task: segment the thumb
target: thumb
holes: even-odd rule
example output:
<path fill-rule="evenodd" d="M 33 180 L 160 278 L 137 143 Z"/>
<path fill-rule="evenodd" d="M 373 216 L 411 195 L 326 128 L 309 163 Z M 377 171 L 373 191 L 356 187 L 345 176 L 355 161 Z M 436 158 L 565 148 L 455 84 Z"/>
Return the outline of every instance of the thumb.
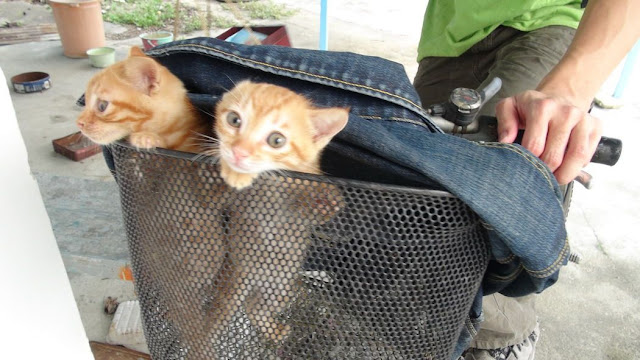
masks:
<path fill-rule="evenodd" d="M 513 143 L 517 136 L 520 121 L 516 105 L 515 97 L 510 97 L 502 100 L 496 105 L 496 116 L 498 124 L 497 130 L 498 134 L 498 141 L 504 143 Z"/>

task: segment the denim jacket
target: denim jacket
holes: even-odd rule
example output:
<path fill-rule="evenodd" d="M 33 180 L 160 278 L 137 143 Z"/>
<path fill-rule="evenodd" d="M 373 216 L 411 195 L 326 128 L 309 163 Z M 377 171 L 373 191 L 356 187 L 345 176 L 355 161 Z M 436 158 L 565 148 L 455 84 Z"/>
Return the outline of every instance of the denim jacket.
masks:
<path fill-rule="evenodd" d="M 166 66 L 184 82 L 195 105 L 210 112 L 221 95 L 243 79 L 285 86 L 309 98 L 317 106 L 338 106 L 351 108 L 347 127 L 328 146 L 323 155 L 322 170 L 332 176 L 382 183 L 446 190 L 463 200 L 480 216 L 487 230 L 492 260 L 470 313 L 471 321 L 481 317 L 482 296 L 498 291 L 509 296 L 519 296 L 544 290 L 556 281 L 560 267 L 568 262 L 569 248 L 561 202 L 562 195 L 551 171 L 541 161 L 519 145 L 495 143 L 477 143 L 443 133 L 423 110 L 419 98 L 401 65 L 381 58 L 343 52 L 328 52 L 273 46 L 245 46 L 208 38 L 198 38 L 179 41 L 157 47 L 146 53 Z M 461 336 L 453 358 L 465 348 L 478 325 L 474 321 Z"/>

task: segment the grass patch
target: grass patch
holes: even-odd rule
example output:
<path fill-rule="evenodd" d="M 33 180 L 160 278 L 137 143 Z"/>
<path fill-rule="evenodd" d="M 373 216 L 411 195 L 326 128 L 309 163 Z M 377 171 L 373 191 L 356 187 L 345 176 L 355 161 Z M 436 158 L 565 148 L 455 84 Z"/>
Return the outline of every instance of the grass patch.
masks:
<path fill-rule="evenodd" d="M 237 8 L 248 13 L 251 19 L 270 19 L 279 20 L 294 15 L 296 11 L 288 8 L 283 4 L 276 4 L 270 0 L 264 0 L 260 1 L 254 1 L 234 3 Z M 231 10 L 229 4 L 224 4 L 224 9 Z"/>
<path fill-rule="evenodd" d="M 202 30 L 203 28 L 203 22 L 204 18 L 199 16 L 194 16 L 190 18 L 187 21 L 182 23 L 183 31 L 186 33 Z"/>
<path fill-rule="evenodd" d="M 204 24 L 207 21 L 205 12 L 201 14 L 195 14 L 195 16 L 191 16 L 182 23 L 182 31 L 185 33 L 193 32 L 194 31 L 205 30 Z M 209 28 L 227 28 L 239 25 L 238 22 L 225 16 L 212 15 Z"/>
<path fill-rule="evenodd" d="M 141 28 L 156 27 L 163 26 L 174 19 L 175 13 L 173 2 L 167 2 L 160 0 L 129 0 L 129 2 L 109 1 L 105 1 L 106 7 L 106 12 L 104 15 L 104 19 L 109 22 L 120 24 L 130 24 L 135 25 Z"/>
<path fill-rule="evenodd" d="M 225 16 L 221 16 L 213 15 L 211 21 L 211 27 L 218 28 L 228 28 L 230 27 L 239 25 L 238 21 Z"/>
<path fill-rule="evenodd" d="M 206 11 L 203 7 L 208 0 L 199 0 L 189 6 L 181 3 L 180 8 L 179 32 L 183 34 L 213 28 L 227 28 L 246 23 L 248 19 L 271 19 L 278 20 L 293 15 L 297 11 L 289 9 L 284 5 L 275 3 L 271 0 L 260 0 L 245 2 L 223 3 L 219 5 L 212 4 L 212 12 L 207 20 Z M 176 11 L 175 0 L 102 0 L 103 17 L 105 21 L 117 24 L 134 25 L 141 29 L 157 29 L 161 28 L 170 29 L 174 24 Z M 192 8 L 194 4 L 201 9 Z M 246 18 L 237 19 L 235 15 Z M 209 27 L 205 26 L 208 19 Z"/>

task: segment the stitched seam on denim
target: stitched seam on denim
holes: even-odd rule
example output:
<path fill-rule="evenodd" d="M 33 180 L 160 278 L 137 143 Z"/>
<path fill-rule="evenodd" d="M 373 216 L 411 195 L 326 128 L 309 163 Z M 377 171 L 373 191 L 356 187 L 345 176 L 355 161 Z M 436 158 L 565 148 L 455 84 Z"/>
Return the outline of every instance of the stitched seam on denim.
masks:
<path fill-rule="evenodd" d="M 559 266 L 561 262 L 569 251 L 569 245 L 568 238 L 565 238 L 565 242 L 563 247 L 555 262 L 545 269 L 539 270 L 530 270 L 525 268 L 526 271 L 537 277 L 545 277 L 551 274 L 556 271 Z"/>
<path fill-rule="evenodd" d="M 180 44 L 175 47 L 189 47 L 193 46 L 203 48 L 229 56 L 256 64 L 265 66 L 280 70 L 289 71 L 295 73 L 302 74 L 320 79 L 329 80 L 344 84 L 369 90 L 397 98 L 410 104 L 420 111 L 422 111 L 422 107 L 410 100 L 402 96 L 368 86 L 354 83 L 326 76 L 318 75 L 299 70 L 282 67 L 246 58 L 210 47 L 197 44 Z M 431 130 L 432 128 L 422 123 L 421 125 Z M 434 124 L 437 132 L 438 127 Z M 420 122 L 413 122 L 417 124 Z"/>
<path fill-rule="evenodd" d="M 569 250 L 568 237 L 565 237 L 565 242 L 563 247 L 560 251 L 555 261 L 545 269 L 537 270 L 530 270 L 525 268 L 526 271 L 535 277 L 542 278 L 546 277 L 554 273 L 559 267 L 560 263 L 566 256 Z M 505 237 L 498 231 L 494 229 L 493 231 L 497 232 L 501 237 Z M 502 263 L 503 259 L 496 259 L 497 262 Z M 514 257 L 516 256 L 512 254 L 511 256 L 505 259 L 509 259 L 513 256 Z M 510 260 L 505 262 L 506 263 L 510 262 Z"/>
<path fill-rule="evenodd" d="M 532 156 L 522 151 L 518 148 L 510 144 L 494 143 L 480 143 L 480 145 L 497 148 L 503 148 L 518 153 L 531 163 L 541 172 L 548 182 L 551 189 L 553 189 L 553 185 L 548 175 L 548 170 L 536 161 L 531 160 Z M 560 263 L 564 258 L 568 250 L 568 238 L 565 238 L 565 244 L 554 262 L 546 268 L 541 270 L 530 270 L 525 268 L 526 271 L 535 277 L 542 278 L 546 277 L 554 273 L 560 267 Z M 560 199 L 556 198 L 557 203 L 562 207 L 562 203 Z"/>
<path fill-rule="evenodd" d="M 477 335 L 477 331 L 476 331 L 472 321 L 471 320 L 470 316 L 467 315 L 466 321 L 465 322 L 468 332 L 474 337 Z"/>
<path fill-rule="evenodd" d="M 387 119 L 388 119 L 401 122 L 410 123 L 416 125 L 417 125 L 430 129 L 427 125 L 422 122 L 421 122 L 414 120 L 404 118 L 390 117 L 389 117 L 385 119 Z M 376 120 L 382 120 L 386 118 L 378 116 L 358 115 L 356 115 L 362 118 Z"/>
<path fill-rule="evenodd" d="M 532 158 L 536 158 L 524 152 L 518 148 L 511 144 L 493 143 L 479 143 L 479 145 L 488 147 L 499 148 L 503 148 L 511 151 L 516 153 L 520 155 L 533 165 L 543 175 L 547 181 L 550 188 L 553 189 L 553 183 L 549 177 L 548 170 L 537 161 L 532 160 Z"/>
<path fill-rule="evenodd" d="M 480 145 L 490 147 L 499 148 L 503 148 L 517 153 L 524 157 L 528 161 L 534 165 L 543 175 L 546 179 L 551 189 L 554 190 L 553 184 L 548 175 L 549 174 L 549 170 L 539 162 L 537 157 L 528 154 L 517 147 L 511 144 L 495 143 L 479 143 Z M 563 202 L 556 197 L 557 202 L 562 209 L 563 206 Z"/>
<path fill-rule="evenodd" d="M 179 47 L 198 47 L 203 48 L 252 63 L 274 68 L 280 70 L 284 70 L 309 76 L 338 82 L 344 84 L 362 88 L 388 95 L 404 101 L 412 105 L 418 109 L 422 109 L 422 108 L 410 100 L 402 96 L 364 85 L 353 83 L 338 79 L 331 78 L 331 77 L 313 74 L 299 70 L 282 67 L 250 59 L 233 54 L 217 49 L 197 44 L 180 44 L 174 46 Z"/>
<path fill-rule="evenodd" d="M 544 278 L 552 274 L 562 265 L 561 262 L 565 258 L 569 251 L 569 245 L 568 238 L 565 238 L 565 242 L 563 247 L 559 255 L 555 261 L 550 266 L 545 269 L 539 270 L 530 270 L 525 268 L 525 270 L 533 276 L 540 278 Z"/>
<path fill-rule="evenodd" d="M 563 247 L 559 253 L 555 261 L 545 269 L 537 270 L 530 270 L 525 268 L 526 271 L 535 277 L 543 278 L 548 276 L 552 274 L 559 268 L 559 264 L 564 258 L 569 250 L 568 237 L 565 237 L 565 242 Z M 510 262 L 515 255 L 513 254 L 505 259 L 496 259 L 497 262 L 501 263 L 504 261 L 506 263 Z M 495 232 L 504 237 L 500 232 L 494 229 Z"/>
<path fill-rule="evenodd" d="M 517 268 L 514 272 L 507 276 L 502 276 L 490 273 L 487 273 L 486 277 L 491 280 L 493 280 L 503 282 L 509 282 L 513 280 L 521 274 L 524 269 L 524 267 L 520 263 Z"/>
<path fill-rule="evenodd" d="M 496 259 L 496 262 L 503 264 L 507 264 L 514 260 L 517 257 L 513 254 L 510 254 L 508 257 L 500 259 Z"/>

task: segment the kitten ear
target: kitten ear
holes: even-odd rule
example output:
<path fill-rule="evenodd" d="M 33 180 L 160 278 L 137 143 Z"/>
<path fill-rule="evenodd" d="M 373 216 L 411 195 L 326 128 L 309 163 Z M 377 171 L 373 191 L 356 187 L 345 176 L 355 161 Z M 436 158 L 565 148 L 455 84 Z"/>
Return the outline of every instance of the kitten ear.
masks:
<path fill-rule="evenodd" d="M 152 95 L 158 91 L 160 84 L 160 73 L 158 64 L 152 58 L 144 58 L 134 57 L 136 58 L 131 58 L 126 62 L 125 73 L 131 84 L 139 91 L 147 95 Z"/>
<path fill-rule="evenodd" d="M 141 48 L 137 46 L 132 46 L 129 51 L 129 57 L 139 56 L 146 57 L 147 55 L 143 52 Z"/>
<path fill-rule="evenodd" d="M 314 143 L 318 149 L 324 148 L 336 134 L 342 130 L 347 124 L 349 113 L 349 108 L 319 108 L 311 110 L 311 120 L 314 130 L 313 139 Z"/>

